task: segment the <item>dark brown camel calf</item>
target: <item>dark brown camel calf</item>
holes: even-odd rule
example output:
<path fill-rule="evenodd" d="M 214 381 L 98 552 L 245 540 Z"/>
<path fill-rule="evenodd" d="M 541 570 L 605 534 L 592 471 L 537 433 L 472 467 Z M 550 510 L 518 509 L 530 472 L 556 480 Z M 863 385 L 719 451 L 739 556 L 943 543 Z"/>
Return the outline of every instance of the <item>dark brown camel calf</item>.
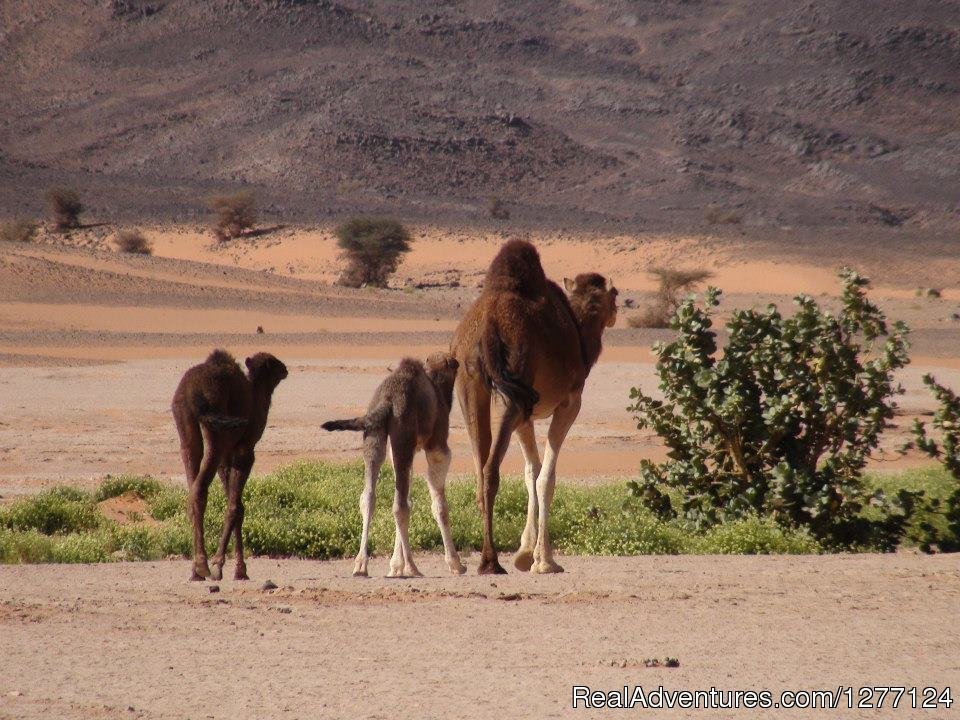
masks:
<path fill-rule="evenodd" d="M 208 577 L 220 580 L 230 534 L 234 533 L 236 556 L 235 580 L 248 580 L 243 554 L 242 527 L 244 511 L 242 493 L 254 462 L 254 448 L 264 431 L 274 389 L 288 374 L 286 366 L 270 353 L 259 353 L 246 359 L 246 376 L 232 356 L 223 350 L 215 350 L 203 363 L 188 369 L 173 395 L 172 410 L 180 438 L 182 455 L 188 484 L 188 514 L 192 523 L 194 547 L 192 581 Z M 209 568 L 204 542 L 203 523 L 210 482 L 218 471 L 223 484 L 227 505 L 222 533 L 216 554 L 212 559 L 213 571 Z"/>
<path fill-rule="evenodd" d="M 424 449 L 428 465 L 427 478 L 432 499 L 432 510 L 443 540 L 446 561 L 453 574 L 466 572 L 452 541 L 445 490 L 445 481 L 451 458 L 448 442 L 449 417 L 458 362 L 447 353 L 434 353 L 423 362 L 406 357 L 376 390 L 365 415 L 357 418 L 324 422 L 322 427 L 327 430 L 363 431 L 363 453 L 365 465 L 365 486 L 360 503 L 363 524 L 359 550 L 354 567 L 354 576 L 368 575 L 370 525 L 375 505 L 376 482 L 386 455 L 388 439 L 395 473 L 395 498 L 393 507 L 396 527 L 394 552 L 390 564 L 389 577 L 413 577 L 421 575 L 413 560 L 408 535 L 410 509 L 409 496 L 412 463 L 417 450 Z"/>

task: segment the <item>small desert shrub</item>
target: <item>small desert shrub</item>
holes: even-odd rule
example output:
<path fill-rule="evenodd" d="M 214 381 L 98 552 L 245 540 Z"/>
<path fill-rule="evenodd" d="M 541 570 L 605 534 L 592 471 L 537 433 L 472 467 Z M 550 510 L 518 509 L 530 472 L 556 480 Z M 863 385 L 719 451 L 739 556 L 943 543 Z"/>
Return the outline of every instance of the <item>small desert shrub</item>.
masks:
<path fill-rule="evenodd" d="M 343 250 L 343 255 L 347 263 L 338 282 L 346 287 L 360 287 L 366 284 L 378 287 L 386 287 L 388 278 L 397 268 L 403 254 L 410 251 L 410 236 L 405 227 L 395 220 L 364 217 L 355 217 L 337 227 L 335 233 L 339 247 Z"/>
<path fill-rule="evenodd" d="M 66 188 L 53 188 L 47 192 L 47 198 L 56 228 L 60 230 L 67 230 L 80 227 L 80 216 L 84 208 L 81 202 L 79 194 L 74 190 Z"/>
<path fill-rule="evenodd" d="M 670 321 L 680 305 L 681 295 L 691 292 L 696 285 L 712 277 L 712 272 L 702 269 L 681 269 L 661 267 L 654 267 L 647 272 L 659 281 L 653 303 L 634 315 L 628 317 L 627 322 L 632 328 L 670 328 Z"/>
<path fill-rule="evenodd" d="M 491 217 L 498 220 L 506 220 L 510 218 L 510 212 L 503 200 L 501 198 L 494 196 L 489 199 L 488 206 L 488 211 Z"/>
<path fill-rule="evenodd" d="M 240 236 L 247 230 L 253 228 L 256 222 L 256 197 L 251 191 L 241 191 L 236 193 L 216 196 L 210 199 L 209 204 L 210 209 L 216 214 L 216 221 L 214 227 L 214 234 L 221 243 Z"/>
<path fill-rule="evenodd" d="M 125 253 L 150 255 L 152 253 L 152 246 L 148 239 L 138 230 L 130 229 L 118 231 L 114 242 L 118 250 Z"/>
<path fill-rule="evenodd" d="M 672 313 L 665 307 L 658 304 L 653 304 L 627 317 L 627 322 L 630 327 L 638 329 L 645 328 L 664 328 L 669 327 L 669 323 Z"/>
<path fill-rule="evenodd" d="M 91 496 L 84 492 L 67 487 L 53 489 L 25 499 L 19 500 L 6 507 L 0 508 L 0 528 L 23 531 L 32 530 L 48 535 L 69 533 L 98 528 L 102 519 Z"/>
<path fill-rule="evenodd" d="M 907 362 L 907 328 L 900 322 L 888 329 L 884 314 L 865 297 L 866 280 L 850 270 L 843 270 L 842 310 L 832 315 L 807 296 L 796 297 L 797 313 L 785 318 L 773 304 L 765 311 L 735 310 L 727 324 L 728 343 L 719 354 L 712 316 L 721 291 L 709 288 L 703 308 L 688 299 L 680 307 L 672 323 L 678 334 L 674 341 L 654 345 L 663 400 L 655 399 L 637 387 L 630 391 L 639 428 L 652 428 L 669 447 L 668 461 L 658 464 L 642 460 L 640 479 L 631 483 L 631 492 L 662 518 L 677 517 L 673 498 L 662 490 L 667 487 L 680 495 L 681 518 L 701 529 L 757 515 L 787 528 L 809 531 L 817 540 L 832 547 L 894 549 L 906 531 L 918 497 L 905 490 L 892 499 L 865 486 L 862 470 L 896 408 L 894 397 L 902 391 L 894 376 Z"/>
<path fill-rule="evenodd" d="M 8 242 L 13 242 L 24 243 L 32 241 L 38 230 L 38 223 L 33 220 L 26 218 L 20 218 L 15 220 L 0 224 L 0 240 Z"/>
<path fill-rule="evenodd" d="M 743 221 L 743 214 L 738 210 L 715 205 L 712 205 L 707 208 L 705 215 L 706 222 L 713 225 L 722 224 L 741 224 Z"/>

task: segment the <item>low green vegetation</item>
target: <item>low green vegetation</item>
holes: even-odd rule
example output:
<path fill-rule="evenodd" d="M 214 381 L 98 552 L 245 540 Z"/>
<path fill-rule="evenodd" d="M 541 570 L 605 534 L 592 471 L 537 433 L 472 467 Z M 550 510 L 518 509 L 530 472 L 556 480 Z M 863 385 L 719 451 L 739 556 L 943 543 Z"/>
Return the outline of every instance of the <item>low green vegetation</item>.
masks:
<path fill-rule="evenodd" d="M 189 557 L 191 544 L 182 488 L 148 477 L 108 478 L 94 493 L 63 487 L 0 506 L 0 562 L 97 562 Z M 558 487 L 551 519 L 551 533 L 561 553 L 615 555 L 705 553 L 819 553 L 825 548 L 805 529 L 784 528 L 773 520 L 749 515 L 700 529 L 679 519 L 661 519 L 626 491 L 625 481 L 590 487 L 562 484 Z M 251 480 L 247 486 L 244 540 L 250 554 L 323 559 L 349 556 L 356 554 L 361 520 L 357 507 L 362 485 L 361 464 L 300 463 Z M 459 549 L 479 549 L 481 541 L 480 517 L 475 505 L 473 481 L 456 479 L 448 487 L 453 535 Z M 526 496 L 520 479 L 506 478 L 497 500 L 496 538 L 502 549 L 516 549 L 525 518 Z M 939 467 L 889 475 L 866 475 L 866 484 L 891 494 L 900 489 L 923 490 L 929 498 L 945 498 L 954 486 L 952 477 Z M 442 549 L 441 537 L 432 517 L 426 483 L 417 479 L 412 490 L 411 542 L 417 551 Z M 393 546 L 392 475 L 385 467 L 378 488 L 378 509 L 372 529 L 372 549 L 379 554 L 388 554 Z M 207 538 L 212 547 L 221 526 L 225 502 L 218 482 L 213 485 L 206 520 Z M 140 521 L 121 523 L 110 520 L 101 504 L 119 497 L 142 508 Z M 929 514 L 913 519 L 904 543 L 915 544 L 924 536 L 919 524 L 926 521 L 947 532 L 948 524 L 942 515 Z"/>

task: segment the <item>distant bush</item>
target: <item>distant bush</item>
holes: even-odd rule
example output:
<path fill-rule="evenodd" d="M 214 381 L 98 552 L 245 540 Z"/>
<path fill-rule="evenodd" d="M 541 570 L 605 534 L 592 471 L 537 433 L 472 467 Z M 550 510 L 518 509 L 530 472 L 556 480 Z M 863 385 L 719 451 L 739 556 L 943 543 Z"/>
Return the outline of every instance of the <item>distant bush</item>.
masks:
<path fill-rule="evenodd" d="M 786 318 L 771 304 L 766 311 L 735 310 L 727 324 L 728 342 L 720 354 L 710 310 L 719 304 L 719 289 L 708 289 L 704 308 L 685 300 L 674 317 L 675 341 L 654 345 L 663 400 L 655 399 L 636 387 L 630 392 L 639 428 L 652 428 L 668 446 L 668 461 L 658 464 L 643 460 L 640 479 L 631 483 L 631 492 L 662 517 L 676 517 L 673 498 L 662 491 L 666 487 L 680 494 L 682 518 L 701 529 L 755 515 L 772 519 L 784 527 L 808 530 L 816 539 L 832 547 L 894 548 L 905 532 L 918 497 L 902 490 L 895 499 L 867 488 L 861 475 L 871 452 L 878 446 L 879 436 L 895 412 L 894 396 L 902 392 L 894 374 L 907 363 L 907 328 L 901 322 L 888 329 L 884 315 L 865 296 L 866 279 L 849 270 L 843 270 L 842 308 L 836 316 L 820 308 L 811 297 L 798 296 L 796 315 Z"/>
<path fill-rule="evenodd" d="M 364 217 L 354 217 L 335 229 L 338 245 L 343 251 L 347 264 L 340 277 L 339 284 L 349 287 L 360 287 L 364 285 L 386 287 L 389 276 L 395 272 L 403 254 L 410 251 L 410 235 L 404 226 L 395 220 Z"/>
<path fill-rule="evenodd" d="M 56 228 L 61 231 L 81 227 L 80 216 L 84 209 L 80 199 L 79 193 L 71 189 L 65 188 L 53 188 L 47 192 L 47 198 Z"/>
<path fill-rule="evenodd" d="M 152 254 L 152 245 L 140 231 L 133 229 L 126 229 L 117 233 L 114 242 L 119 251 L 127 253 L 148 255 Z"/>
<path fill-rule="evenodd" d="M 670 328 L 670 321 L 680 305 L 681 295 L 691 292 L 696 285 L 712 277 L 712 272 L 702 269 L 680 269 L 661 267 L 654 267 L 647 272 L 659 281 L 653 303 L 637 313 L 628 317 L 627 321 L 630 326 L 636 328 Z"/>
<path fill-rule="evenodd" d="M 705 214 L 706 221 L 710 224 L 741 224 L 743 221 L 743 214 L 738 210 L 715 205 L 710 205 Z"/>
<path fill-rule="evenodd" d="M 24 243 L 32 241 L 36 234 L 39 226 L 36 221 L 26 218 L 20 218 L 15 220 L 0 224 L 0 240 L 8 242 L 13 242 Z"/>
<path fill-rule="evenodd" d="M 239 237 L 246 231 L 254 227 L 257 218 L 256 209 L 256 199 L 254 193 L 247 191 L 241 191 L 235 193 L 216 196 L 210 199 L 209 204 L 210 209 L 216 214 L 214 234 L 221 243 Z"/>
<path fill-rule="evenodd" d="M 511 216 L 510 212 L 503 200 L 498 197 L 494 196 L 489 199 L 488 206 L 488 211 L 491 217 L 498 220 L 508 220 Z"/>

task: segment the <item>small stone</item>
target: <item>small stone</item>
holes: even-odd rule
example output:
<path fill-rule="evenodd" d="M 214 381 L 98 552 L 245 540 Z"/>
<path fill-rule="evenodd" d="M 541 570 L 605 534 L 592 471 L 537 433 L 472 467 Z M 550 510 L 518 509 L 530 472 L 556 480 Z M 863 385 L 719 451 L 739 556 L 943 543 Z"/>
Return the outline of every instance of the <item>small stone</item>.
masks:
<path fill-rule="evenodd" d="M 13 697 L 19 697 L 23 694 L 22 693 L 21 691 L 12 691 L 8 693 L 8 696 Z"/>
<path fill-rule="evenodd" d="M 217 585 L 210 585 L 208 589 L 210 593 L 219 593 L 221 588 Z"/>
<path fill-rule="evenodd" d="M 261 585 L 261 590 L 265 592 L 272 590 L 277 589 L 277 586 L 272 580 L 268 579 Z"/>
<path fill-rule="evenodd" d="M 277 606 L 275 609 L 279 612 L 283 614 L 288 614 L 292 613 L 292 608 L 288 606 Z"/>

